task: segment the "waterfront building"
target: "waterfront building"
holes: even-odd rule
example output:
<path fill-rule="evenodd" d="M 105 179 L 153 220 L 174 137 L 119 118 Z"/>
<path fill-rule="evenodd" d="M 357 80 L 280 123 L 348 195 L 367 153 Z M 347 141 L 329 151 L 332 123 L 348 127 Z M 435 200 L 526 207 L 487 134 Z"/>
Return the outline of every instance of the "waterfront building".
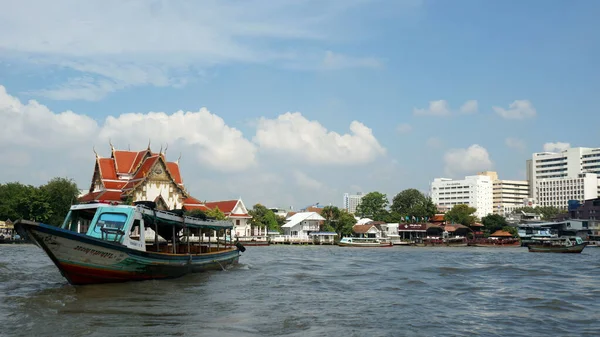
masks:
<path fill-rule="evenodd" d="M 351 196 L 349 193 L 345 193 L 344 196 L 344 203 L 343 201 L 344 208 L 348 213 L 352 214 L 356 213 L 356 210 L 361 201 L 364 196 L 364 194 L 360 192 L 357 193 Z"/>
<path fill-rule="evenodd" d="M 577 200 L 581 201 L 598 198 L 600 187 L 598 180 L 600 173 L 600 148 L 577 147 L 564 150 L 560 152 L 546 152 L 534 153 L 531 160 L 527 160 L 527 176 L 530 181 L 531 189 L 531 197 L 541 206 L 552 206 L 567 210 L 569 200 Z"/>
<path fill-rule="evenodd" d="M 298 212 L 288 218 L 286 223 L 282 227 L 285 236 L 289 236 L 304 239 L 308 239 L 309 235 L 313 232 L 318 232 L 320 229 L 320 224 L 326 220 L 322 216 L 315 212 Z"/>
<path fill-rule="evenodd" d="M 432 200 L 438 207 L 441 211 L 447 210 L 451 208 L 455 205 L 464 204 L 476 208 L 475 216 L 481 218 L 489 214 L 493 213 L 493 182 L 490 176 L 484 175 L 476 175 L 472 176 L 467 176 L 461 180 L 456 180 L 445 178 L 435 178 L 430 187 Z"/>
<path fill-rule="evenodd" d="M 191 196 L 185 188 L 180 171 L 179 160 L 173 162 L 166 160 L 166 154 L 161 149 L 158 153 L 152 152 L 149 145 L 147 149 L 140 151 L 129 151 L 117 150 L 111 145 L 111 155 L 107 158 L 102 157 L 96 153 L 95 165 L 91 183 L 89 190 L 79 198 L 80 202 L 100 201 L 122 203 L 127 203 L 139 201 L 152 201 L 156 203 L 156 208 L 160 210 L 169 210 L 178 209 L 207 211 L 218 207 L 235 226 L 232 234 L 243 236 L 248 232 L 251 217 L 241 199 L 211 202 L 201 201 Z M 153 237 L 152 229 L 148 228 L 146 237 Z"/>
<path fill-rule="evenodd" d="M 492 179 L 493 185 L 493 213 L 505 216 L 512 213 L 519 208 L 524 207 L 524 200 L 529 198 L 529 182 L 526 180 L 502 180 L 498 178 L 497 172 L 491 171 L 484 171 L 477 174 L 480 175 L 488 176 Z"/>

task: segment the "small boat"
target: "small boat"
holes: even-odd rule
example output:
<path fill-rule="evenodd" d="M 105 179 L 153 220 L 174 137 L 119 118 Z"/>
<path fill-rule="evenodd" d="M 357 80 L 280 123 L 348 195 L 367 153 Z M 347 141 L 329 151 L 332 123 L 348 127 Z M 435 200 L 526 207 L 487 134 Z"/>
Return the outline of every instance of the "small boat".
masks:
<path fill-rule="evenodd" d="M 44 250 L 70 284 L 79 285 L 173 278 L 182 276 L 189 273 L 223 269 L 227 266 L 237 263 L 240 255 L 245 249 L 242 244 L 224 245 L 201 241 L 205 233 L 226 233 L 234 227 L 231 222 L 195 218 L 183 215 L 183 211 L 158 211 L 154 202 L 141 202 L 134 205 L 121 205 L 106 203 L 81 204 L 72 206 L 61 227 L 21 220 L 16 222 L 15 227 L 21 236 L 29 238 L 32 242 Z M 146 227 L 154 230 L 154 242 L 147 244 L 145 239 Z M 197 240 L 190 240 L 191 233 Z"/>
<path fill-rule="evenodd" d="M 482 247 L 506 248 L 511 247 L 520 247 L 522 242 L 517 238 L 512 238 L 508 239 L 476 239 L 469 242 L 469 246 Z"/>
<path fill-rule="evenodd" d="M 443 240 L 443 244 L 450 247 L 464 247 L 468 246 L 468 244 L 466 238 L 457 236 L 458 237 L 452 237 L 444 238 Z"/>
<path fill-rule="evenodd" d="M 529 243 L 528 248 L 529 252 L 537 252 L 560 253 L 581 253 L 584 248 L 586 247 L 587 243 L 583 241 L 580 237 L 574 236 L 560 236 L 562 237 L 550 238 L 544 238 L 536 239 L 535 242 Z"/>
<path fill-rule="evenodd" d="M 392 242 L 384 238 L 372 238 L 350 237 L 344 237 L 338 242 L 338 246 L 343 247 L 392 247 Z"/>

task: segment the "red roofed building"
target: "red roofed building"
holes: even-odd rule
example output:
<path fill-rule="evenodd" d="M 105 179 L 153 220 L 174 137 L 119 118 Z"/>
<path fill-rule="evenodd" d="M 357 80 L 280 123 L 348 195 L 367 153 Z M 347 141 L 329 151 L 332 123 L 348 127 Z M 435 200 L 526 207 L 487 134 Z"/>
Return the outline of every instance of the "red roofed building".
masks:
<path fill-rule="evenodd" d="M 155 201 L 158 209 L 181 209 L 184 205 L 197 206 L 201 204 L 198 200 L 191 197 L 184 187 L 179 168 L 178 162 L 167 162 L 164 152 L 153 153 L 149 147 L 142 151 L 126 151 L 116 150 L 111 146 L 111 158 L 103 158 L 96 154 L 96 161 L 91 185 L 88 193 L 79 198 L 80 202 L 96 201 L 103 200 L 108 201 L 123 202 L 127 200 L 136 201 Z"/>
<path fill-rule="evenodd" d="M 142 151 L 126 151 L 116 150 L 111 144 L 111 158 L 104 158 L 96 154 L 95 168 L 89 192 L 79 198 L 79 202 L 100 201 L 100 200 L 118 202 L 155 201 L 158 209 L 166 210 L 170 209 L 201 210 L 206 211 L 217 207 L 234 223 L 237 236 L 251 236 L 249 222 L 251 217 L 241 199 L 211 202 L 203 202 L 191 196 L 185 189 L 181 175 L 178 161 L 168 163 L 162 150 L 158 153 L 153 153 L 149 147 Z"/>

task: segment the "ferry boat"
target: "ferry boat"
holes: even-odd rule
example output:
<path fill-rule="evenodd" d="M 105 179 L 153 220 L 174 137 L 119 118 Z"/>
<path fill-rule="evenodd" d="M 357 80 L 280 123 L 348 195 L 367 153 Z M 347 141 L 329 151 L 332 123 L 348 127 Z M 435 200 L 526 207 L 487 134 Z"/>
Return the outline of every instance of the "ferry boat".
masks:
<path fill-rule="evenodd" d="M 392 247 L 392 242 L 384 238 L 372 238 L 350 237 L 344 237 L 338 242 L 338 246 L 343 247 Z"/>
<path fill-rule="evenodd" d="M 562 236 L 560 237 L 552 238 L 534 239 L 535 242 L 529 243 L 528 248 L 529 252 L 537 252 L 560 253 L 581 253 L 587 244 L 580 237 L 574 236 Z"/>
<path fill-rule="evenodd" d="M 94 202 L 72 206 L 61 227 L 21 220 L 15 223 L 16 230 L 44 250 L 70 284 L 78 285 L 173 278 L 196 272 L 200 272 L 213 269 L 220 270 L 230 265 L 237 263 L 240 255 L 245 249 L 242 244 L 231 245 L 207 242 L 203 242 L 203 233 L 221 233 L 225 235 L 232 230 L 233 224 L 228 221 L 204 220 L 183 215 L 183 211 L 158 211 L 154 202 L 139 202 L 132 205 L 119 205 L 115 203 Z M 146 227 L 154 230 L 154 241 L 149 244 L 145 241 Z M 83 234 L 78 230 L 85 223 Z M 189 240 L 192 233 L 197 240 Z"/>

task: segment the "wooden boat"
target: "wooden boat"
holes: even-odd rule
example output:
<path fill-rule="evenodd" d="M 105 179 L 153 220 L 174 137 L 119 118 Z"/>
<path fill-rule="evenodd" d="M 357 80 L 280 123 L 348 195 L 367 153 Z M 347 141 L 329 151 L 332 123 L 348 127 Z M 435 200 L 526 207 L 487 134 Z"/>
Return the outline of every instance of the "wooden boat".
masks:
<path fill-rule="evenodd" d="M 522 242 L 517 238 L 513 238 L 509 239 L 476 239 L 469 242 L 469 246 L 482 247 L 506 248 L 513 247 L 520 247 Z"/>
<path fill-rule="evenodd" d="M 215 269 L 219 270 L 238 262 L 239 256 L 245 249 L 241 244 L 233 245 L 207 244 L 199 240 L 190 243 L 190 233 L 203 238 L 202 233 L 226 232 L 233 227 L 232 223 L 227 221 L 204 220 L 185 216 L 181 212 L 161 211 L 155 209 L 155 204 L 147 202 L 132 206 L 101 203 L 73 205 L 61 227 L 21 220 L 14 224 L 21 236 L 26 236 L 45 251 L 69 283 L 76 285 L 173 278 L 190 273 Z M 145 238 L 146 228 L 151 228 L 154 232 L 154 243 L 146 244 Z M 159 234 L 164 240 L 159 241 Z"/>
<path fill-rule="evenodd" d="M 549 238 L 537 239 L 533 242 L 528 245 L 529 252 L 536 252 L 559 253 L 581 253 L 587 244 L 580 237 L 574 236 L 563 236 L 555 238 Z"/>
<path fill-rule="evenodd" d="M 343 247 L 392 247 L 392 243 L 388 240 L 383 238 L 372 238 L 350 237 L 344 237 L 338 242 L 338 246 Z"/>

